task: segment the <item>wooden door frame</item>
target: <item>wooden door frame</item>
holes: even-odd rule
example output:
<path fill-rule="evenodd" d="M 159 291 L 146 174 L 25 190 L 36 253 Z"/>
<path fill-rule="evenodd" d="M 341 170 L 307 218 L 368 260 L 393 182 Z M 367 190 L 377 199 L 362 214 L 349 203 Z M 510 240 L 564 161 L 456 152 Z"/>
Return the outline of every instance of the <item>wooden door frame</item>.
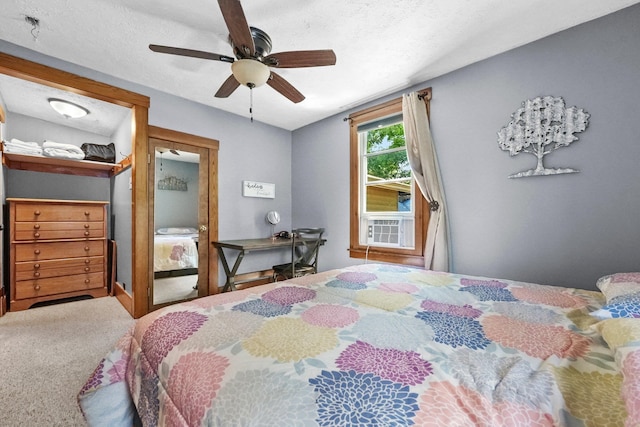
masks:
<path fill-rule="evenodd" d="M 208 289 L 208 296 L 218 292 L 218 260 L 217 253 L 211 245 L 211 241 L 218 240 L 218 159 L 219 141 L 212 139 L 154 126 L 148 126 L 148 133 L 149 140 L 153 139 L 194 146 L 208 150 L 208 172 L 209 204 L 208 208 L 209 224 L 209 242 L 199 242 L 199 245 L 206 244 L 209 249 L 208 263 L 209 277 L 207 289 Z M 145 298 L 147 313 L 151 308 L 148 297 L 151 282 L 153 278 L 153 263 L 150 258 L 146 273 L 146 281 L 135 282 L 137 287 L 135 294 L 141 295 Z M 152 214 L 151 206 L 154 204 L 149 199 L 150 192 L 147 188 L 147 198 L 145 202 L 148 210 L 145 218 L 147 238 L 144 249 L 148 254 L 153 237 L 151 233 L 149 219 Z M 150 160 L 147 143 L 147 178 L 149 179 Z"/>

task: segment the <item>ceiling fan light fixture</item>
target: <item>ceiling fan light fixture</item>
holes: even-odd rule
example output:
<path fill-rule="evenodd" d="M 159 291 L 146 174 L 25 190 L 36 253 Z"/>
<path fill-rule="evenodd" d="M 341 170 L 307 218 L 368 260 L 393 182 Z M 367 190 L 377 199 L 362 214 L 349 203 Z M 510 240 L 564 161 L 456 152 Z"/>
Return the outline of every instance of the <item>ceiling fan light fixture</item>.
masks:
<path fill-rule="evenodd" d="M 57 112 L 63 116 L 67 118 L 80 118 L 85 116 L 89 114 L 89 110 L 81 106 L 71 102 L 65 100 L 54 98 L 49 98 L 48 101 L 52 108 Z"/>
<path fill-rule="evenodd" d="M 233 75 L 237 81 L 241 84 L 251 88 L 262 86 L 267 82 L 271 73 L 267 65 L 253 59 L 241 59 L 232 63 L 231 67 Z"/>

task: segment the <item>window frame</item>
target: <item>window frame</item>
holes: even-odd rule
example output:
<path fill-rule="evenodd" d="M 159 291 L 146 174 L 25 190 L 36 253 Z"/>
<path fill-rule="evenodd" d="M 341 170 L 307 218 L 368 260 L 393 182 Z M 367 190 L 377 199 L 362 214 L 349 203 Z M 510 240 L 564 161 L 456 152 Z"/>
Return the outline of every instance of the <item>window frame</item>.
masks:
<path fill-rule="evenodd" d="M 360 182 L 362 174 L 360 156 L 360 145 L 357 128 L 361 124 L 373 121 L 386 116 L 402 113 L 402 98 L 397 98 L 379 105 L 349 115 L 350 129 L 350 247 L 350 257 L 354 258 L 424 267 L 424 247 L 429 219 L 429 209 L 428 204 L 414 180 L 413 188 L 414 230 L 414 238 L 415 244 L 413 249 L 367 245 L 359 243 L 360 229 L 360 203 L 361 197 L 360 192 L 363 187 Z M 429 102 L 426 96 L 424 101 Z"/>

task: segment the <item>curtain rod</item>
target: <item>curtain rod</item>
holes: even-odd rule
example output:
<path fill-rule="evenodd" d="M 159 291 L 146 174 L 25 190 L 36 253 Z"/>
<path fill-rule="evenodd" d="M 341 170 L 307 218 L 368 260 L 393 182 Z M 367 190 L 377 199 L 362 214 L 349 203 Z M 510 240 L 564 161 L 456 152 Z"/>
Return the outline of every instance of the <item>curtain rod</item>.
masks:
<path fill-rule="evenodd" d="M 416 92 L 418 92 L 418 98 L 424 101 L 425 97 L 427 101 L 430 101 L 432 97 L 432 88 L 430 88 L 432 87 L 426 88 Z"/>
<path fill-rule="evenodd" d="M 357 112 L 343 118 L 343 121 L 348 121 L 363 114 L 378 110 L 384 108 L 390 104 L 398 102 L 402 98 L 395 98 L 391 100 L 379 105 Z M 432 98 L 432 88 L 428 87 L 417 91 L 419 99 L 429 102 Z M 427 108 L 429 111 L 429 104 L 427 104 Z"/>

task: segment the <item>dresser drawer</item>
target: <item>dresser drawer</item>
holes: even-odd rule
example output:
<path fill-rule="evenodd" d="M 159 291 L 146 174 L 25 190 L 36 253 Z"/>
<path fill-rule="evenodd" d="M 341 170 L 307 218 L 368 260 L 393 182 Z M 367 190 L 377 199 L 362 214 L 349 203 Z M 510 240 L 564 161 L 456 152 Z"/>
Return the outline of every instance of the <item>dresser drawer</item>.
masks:
<path fill-rule="evenodd" d="M 29 261 L 82 257 L 105 256 L 105 252 L 106 240 L 89 240 L 87 241 L 55 242 L 19 243 L 14 244 L 16 262 Z"/>
<path fill-rule="evenodd" d="M 19 222 L 24 221 L 40 221 L 44 222 L 59 221 L 104 221 L 105 209 L 103 204 L 90 205 L 58 203 L 15 203 L 15 221 Z"/>
<path fill-rule="evenodd" d="M 19 262 L 15 264 L 15 280 L 20 281 L 33 279 L 92 273 L 104 271 L 104 257 L 88 257 L 84 258 L 59 259 L 53 260 L 37 261 Z"/>
<path fill-rule="evenodd" d="M 14 239 L 19 241 L 26 240 L 57 240 L 85 238 L 101 238 L 105 237 L 104 222 L 84 222 L 19 222 L 15 223 L 15 228 Z"/>
<path fill-rule="evenodd" d="M 107 274 L 107 217 L 106 212 L 108 201 L 7 198 L 8 210 L 10 220 L 8 237 L 10 242 L 9 254 L 10 270 L 10 310 L 15 311 L 27 309 L 36 303 L 74 296 L 89 295 L 96 297 L 107 296 L 106 278 Z"/>
<path fill-rule="evenodd" d="M 75 291 L 79 291 L 104 287 L 105 286 L 104 273 L 91 273 L 84 274 L 22 281 L 16 281 L 15 286 L 15 299 L 19 300 L 22 299 L 46 296 Z"/>

